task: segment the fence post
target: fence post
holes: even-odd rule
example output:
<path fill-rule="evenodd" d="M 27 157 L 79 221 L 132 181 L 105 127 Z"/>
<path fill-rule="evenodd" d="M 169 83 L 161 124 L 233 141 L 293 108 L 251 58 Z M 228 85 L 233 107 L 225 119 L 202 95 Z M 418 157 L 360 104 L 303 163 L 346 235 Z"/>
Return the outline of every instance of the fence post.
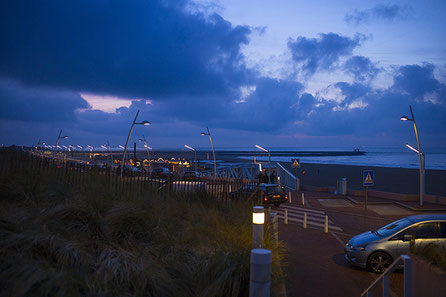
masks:
<path fill-rule="evenodd" d="M 303 227 L 305 230 L 307 227 L 307 214 L 308 213 L 304 212 L 304 216 Z"/>
<path fill-rule="evenodd" d="M 271 272 L 272 254 L 270 250 L 264 249 L 251 249 L 250 270 L 250 276 L 249 297 L 270 297 L 271 277 Z"/>
<path fill-rule="evenodd" d="M 288 224 L 288 211 L 286 207 L 285 210 L 285 214 L 284 223 L 287 224 Z"/>
<path fill-rule="evenodd" d="M 305 206 L 305 200 L 304 193 L 302 193 L 302 205 Z"/>
<path fill-rule="evenodd" d="M 291 190 L 290 192 L 289 190 L 289 202 L 291 205 L 292 201 Z"/>

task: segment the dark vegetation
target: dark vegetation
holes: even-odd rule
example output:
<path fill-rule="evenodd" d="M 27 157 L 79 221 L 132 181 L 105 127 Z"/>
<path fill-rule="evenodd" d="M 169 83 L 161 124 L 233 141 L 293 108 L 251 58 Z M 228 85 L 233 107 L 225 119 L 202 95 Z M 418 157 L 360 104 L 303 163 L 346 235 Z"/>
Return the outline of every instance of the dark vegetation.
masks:
<path fill-rule="evenodd" d="M 164 192 L 156 190 L 124 191 L 109 187 L 108 181 L 99 174 L 89 176 L 80 187 L 61 177 L 55 164 L 46 164 L 47 168 L 42 171 L 42 161 L 23 153 L 0 151 L 0 296 L 248 296 L 251 241 L 251 212 L 253 201 L 223 201 L 205 192 L 190 193 Z M 273 289 L 283 280 L 282 269 L 284 249 L 281 243 L 276 244 L 265 229 L 265 247 L 273 251 Z"/>
<path fill-rule="evenodd" d="M 434 242 L 426 244 L 415 244 L 411 241 L 411 253 L 421 258 L 427 262 L 441 269 L 446 272 L 446 242 L 434 243 Z"/>

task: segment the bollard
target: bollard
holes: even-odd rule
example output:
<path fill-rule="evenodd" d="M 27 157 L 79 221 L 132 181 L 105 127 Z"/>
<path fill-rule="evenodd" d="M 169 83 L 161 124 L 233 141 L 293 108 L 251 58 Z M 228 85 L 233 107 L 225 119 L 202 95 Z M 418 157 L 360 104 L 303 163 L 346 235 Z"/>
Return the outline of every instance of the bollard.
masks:
<path fill-rule="evenodd" d="M 264 229 L 264 223 L 265 219 L 264 208 L 261 206 L 254 206 L 253 209 L 253 237 L 252 239 L 254 248 L 259 248 L 263 247 Z"/>
<path fill-rule="evenodd" d="M 269 213 L 271 213 L 271 206 L 269 206 Z"/>
<path fill-rule="evenodd" d="M 304 193 L 302 193 L 302 205 L 305 206 L 305 202 Z"/>
<path fill-rule="evenodd" d="M 307 227 L 307 214 L 308 213 L 304 212 L 304 216 L 303 227 L 305 230 Z"/>
<path fill-rule="evenodd" d="M 278 243 L 278 216 L 276 212 L 274 212 L 270 213 L 270 214 L 272 229 L 272 236 L 276 244 Z"/>
<path fill-rule="evenodd" d="M 325 223 L 324 232 L 327 233 L 328 233 L 328 215 L 326 215 L 325 218 Z"/>
<path fill-rule="evenodd" d="M 270 297 L 271 277 L 271 272 L 272 254 L 270 250 L 264 249 L 251 249 L 250 270 L 250 274 L 249 297 Z"/>
<path fill-rule="evenodd" d="M 287 224 L 288 224 L 288 211 L 286 207 L 285 210 L 285 214 L 284 223 Z"/>
<path fill-rule="evenodd" d="M 289 199 L 289 203 L 291 204 L 292 203 L 291 192 L 290 190 L 289 193 L 289 197 L 288 195 Z"/>

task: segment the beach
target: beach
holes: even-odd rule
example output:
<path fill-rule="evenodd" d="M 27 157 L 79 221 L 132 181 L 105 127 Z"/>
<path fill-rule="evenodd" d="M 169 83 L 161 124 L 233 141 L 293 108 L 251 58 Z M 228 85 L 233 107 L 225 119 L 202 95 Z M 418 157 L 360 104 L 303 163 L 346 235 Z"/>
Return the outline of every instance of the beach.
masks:
<path fill-rule="evenodd" d="M 348 189 L 359 190 L 363 190 L 363 170 L 374 170 L 374 186 L 369 187 L 369 189 L 379 191 L 407 194 L 419 194 L 419 170 L 415 169 L 384 167 L 345 165 L 303 163 L 299 171 L 298 177 L 301 178 L 301 184 L 305 185 L 326 187 L 329 186 L 336 187 L 337 180 L 341 178 L 347 178 L 347 185 Z M 442 196 L 446 196 L 446 170 L 431 170 L 427 169 L 425 175 L 425 180 L 426 184 L 425 188 L 426 194 Z M 295 175 L 297 170 L 292 168 L 290 162 L 280 162 L 282 166 Z M 301 172 L 305 170 L 307 174 L 302 177 Z"/>

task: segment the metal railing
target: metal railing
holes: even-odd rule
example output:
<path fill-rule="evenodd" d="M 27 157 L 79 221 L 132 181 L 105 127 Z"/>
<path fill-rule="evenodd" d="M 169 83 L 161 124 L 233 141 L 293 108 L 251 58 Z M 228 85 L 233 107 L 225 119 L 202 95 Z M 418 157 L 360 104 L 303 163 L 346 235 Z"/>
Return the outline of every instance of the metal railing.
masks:
<path fill-rule="evenodd" d="M 411 297 L 411 258 L 407 255 L 401 255 L 384 271 L 382 275 L 373 282 L 361 295 L 361 297 L 373 297 L 373 291 L 378 285 L 383 284 L 383 292 L 382 290 L 383 297 L 389 297 L 390 289 L 390 281 L 389 277 L 391 273 L 397 269 L 402 261 L 404 265 L 404 297 Z"/>
<path fill-rule="evenodd" d="M 277 167 L 276 166 L 278 180 L 279 180 L 281 185 L 286 187 L 291 190 L 295 190 L 296 188 L 296 177 L 286 169 L 279 163 L 278 162 L 276 163 Z"/>

